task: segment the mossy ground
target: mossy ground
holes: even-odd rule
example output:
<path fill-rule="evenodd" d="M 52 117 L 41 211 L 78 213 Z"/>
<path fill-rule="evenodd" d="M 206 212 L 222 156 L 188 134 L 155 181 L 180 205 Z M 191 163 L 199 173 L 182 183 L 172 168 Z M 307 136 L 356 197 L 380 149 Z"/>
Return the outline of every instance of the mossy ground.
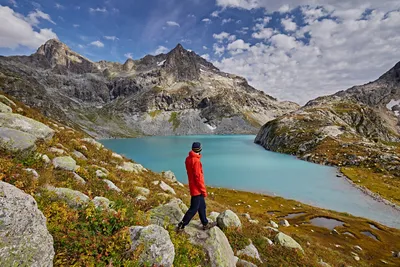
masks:
<path fill-rule="evenodd" d="M 53 127 L 49 120 L 36 111 L 12 99 L 18 104 L 14 111 L 19 107 L 24 109 L 22 114 L 48 124 L 57 131 L 50 143 L 38 143 L 38 152 L 47 154 L 51 159 L 57 156 L 48 151 L 49 147 L 62 145 L 69 153 L 75 149 L 84 154 L 89 160 L 76 159 L 80 169 L 76 172 L 87 181 L 85 185 L 81 184 L 75 180 L 72 173 L 55 169 L 50 165 L 46 165 L 38 158 L 33 155 L 24 158 L 0 152 L 0 179 L 14 185 L 35 197 L 41 210 L 47 219 L 47 226 L 54 239 L 55 255 L 54 266 L 140 266 L 138 259 L 139 251 L 129 253 L 130 243 L 128 228 L 134 225 L 149 225 L 148 211 L 162 203 L 166 203 L 169 198 L 156 194 L 163 191 L 151 181 L 162 179 L 161 175 L 150 171 L 138 174 L 123 172 L 115 167 L 124 161 L 112 157 L 109 150 L 97 148 L 80 140 L 85 135 L 78 131 Z M 239 215 L 243 225 L 240 231 L 226 230 L 225 232 L 235 252 L 246 247 L 249 237 L 260 253 L 263 264 L 248 258 L 259 266 L 317 266 L 320 258 L 332 266 L 382 266 L 381 259 L 387 261 L 390 266 L 400 266 L 400 260 L 391 257 L 391 251 L 399 250 L 400 238 L 400 231 L 375 223 L 379 230 L 370 228 L 369 220 L 354 217 L 350 215 L 308 206 L 295 201 L 259 194 L 219 188 L 209 188 L 209 197 L 207 198 L 208 212 L 230 209 Z M 114 202 L 113 208 L 117 213 L 97 210 L 93 205 L 73 209 L 43 188 L 49 184 L 58 187 L 67 187 L 84 193 L 92 199 L 96 196 L 103 196 Z M 176 256 L 174 266 L 208 266 L 208 261 L 204 252 L 198 247 L 191 244 L 185 235 L 177 235 L 172 226 L 168 230 L 175 247 Z M 291 236 L 303 246 L 305 254 L 278 246 L 269 246 L 263 237 L 273 238 L 275 234 L 265 229 L 271 219 L 277 222 L 284 216 L 294 212 L 305 212 L 305 214 L 289 220 L 291 226 L 279 230 Z M 336 228 L 342 235 L 334 235 L 327 229 L 314 226 L 308 223 L 310 219 L 319 216 L 334 218 L 345 222 L 344 226 Z M 96 169 L 93 165 L 104 167 L 110 172 L 109 179 L 122 189 L 122 194 L 109 189 L 95 174 Z M 141 186 L 151 189 L 147 202 L 139 202 L 135 199 L 138 193 L 134 186 Z M 173 186 L 178 196 L 188 205 L 190 199 L 187 187 Z M 354 251 L 362 257 L 360 262 L 355 262 L 350 253 L 355 245 L 361 246 L 364 251 Z M 41 177 L 37 180 L 23 169 L 28 167 L 35 169 Z M 251 224 L 241 213 L 249 213 L 253 219 L 259 220 L 259 224 Z M 379 242 L 360 233 L 366 229 L 378 237 Z M 355 237 L 345 236 L 343 232 L 352 232 Z M 82 149 L 83 144 L 88 150 Z"/>

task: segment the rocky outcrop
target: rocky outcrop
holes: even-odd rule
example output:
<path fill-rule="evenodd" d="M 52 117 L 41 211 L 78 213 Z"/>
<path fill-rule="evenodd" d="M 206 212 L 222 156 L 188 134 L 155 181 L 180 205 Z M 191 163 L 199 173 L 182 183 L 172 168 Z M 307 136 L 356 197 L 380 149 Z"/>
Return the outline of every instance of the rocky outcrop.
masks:
<path fill-rule="evenodd" d="M 123 191 L 122 190 L 116 186 L 113 182 L 107 179 L 103 179 L 103 180 L 106 184 L 109 189 L 119 192 Z"/>
<path fill-rule="evenodd" d="M 275 236 L 274 241 L 275 243 L 288 248 L 298 249 L 302 251 L 303 251 L 303 248 L 291 237 L 281 232 Z"/>
<path fill-rule="evenodd" d="M 77 167 L 76 162 L 72 157 L 68 156 L 63 156 L 65 157 L 58 157 L 54 158 L 52 162 L 54 167 L 57 169 L 60 169 L 69 171 L 73 171 L 77 170 L 78 166 Z"/>
<path fill-rule="evenodd" d="M 112 205 L 115 203 L 104 197 L 98 197 L 98 196 L 94 198 L 93 197 L 92 202 L 96 208 L 106 210 L 110 210 L 111 205 Z"/>
<path fill-rule="evenodd" d="M 237 256 L 245 255 L 246 256 L 257 260 L 262 263 L 262 261 L 260 257 L 259 253 L 257 249 L 250 240 L 250 244 L 243 249 L 238 251 L 237 254 Z"/>
<path fill-rule="evenodd" d="M 12 109 L 8 106 L 4 104 L 1 102 L 0 103 L 0 113 L 12 113 Z"/>
<path fill-rule="evenodd" d="M 74 208 L 79 207 L 81 207 L 87 204 L 90 200 L 88 196 L 78 191 L 67 188 L 57 188 L 50 186 L 46 188 L 48 189 L 48 190 L 55 193 L 57 197 L 65 201 L 69 206 Z"/>
<path fill-rule="evenodd" d="M 140 164 L 138 164 L 130 162 L 124 162 L 122 165 L 117 167 L 119 169 L 123 170 L 123 171 L 139 173 L 147 170 Z"/>
<path fill-rule="evenodd" d="M 139 226 L 130 227 L 130 237 L 132 242 L 131 247 L 131 251 L 134 252 L 139 246 L 143 246 L 140 249 L 139 262 L 143 264 L 150 264 L 150 266 L 159 266 L 172 267 L 175 256 L 175 250 L 170 238 L 169 234 L 166 230 L 161 227 L 157 225 L 150 225 L 145 227 Z"/>
<path fill-rule="evenodd" d="M 129 59 L 123 64 L 101 61 L 95 63 L 72 51 L 64 44 L 57 40 L 50 40 L 40 47 L 36 53 L 27 57 L 0 57 L 0 75 L 4 76 L 0 83 L 2 90 L 39 109 L 44 113 L 58 120 L 76 124 L 95 137 L 131 137 L 139 134 L 154 135 L 211 134 L 246 133 L 256 133 L 259 127 L 268 121 L 298 108 L 296 104 L 288 102 L 280 102 L 264 93 L 253 88 L 241 77 L 222 72 L 197 54 L 178 45 L 168 53 L 155 56 L 146 56 L 139 60 Z"/>
<path fill-rule="evenodd" d="M 28 155 L 36 149 L 35 143 L 37 139 L 36 137 L 30 134 L 17 130 L 4 127 L 0 127 L 0 149 L 10 153 L 15 154 Z"/>
<path fill-rule="evenodd" d="M 188 209 L 186 205 L 180 199 L 176 198 L 174 198 L 168 203 L 164 205 L 161 205 L 155 208 L 150 211 L 150 220 L 152 224 L 156 224 L 162 226 L 166 225 L 164 224 L 169 224 L 176 225 L 181 221 L 184 215 L 184 214 Z"/>
<path fill-rule="evenodd" d="M 35 200 L 29 195 L 9 184 L 0 181 L 0 266 L 25 266 L 42 267 L 53 266 L 54 251 L 53 244 L 53 239 L 46 227 L 46 220 L 42 213 L 38 208 Z"/>
<path fill-rule="evenodd" d="M 241 228 L 241 222 L 239 218 L 233 211 L 229 210 L 226 210 L 219 214 L 219 215 L 217 218 L 217 222 L 219 227 L 223 229 L 228 228 Z"/>

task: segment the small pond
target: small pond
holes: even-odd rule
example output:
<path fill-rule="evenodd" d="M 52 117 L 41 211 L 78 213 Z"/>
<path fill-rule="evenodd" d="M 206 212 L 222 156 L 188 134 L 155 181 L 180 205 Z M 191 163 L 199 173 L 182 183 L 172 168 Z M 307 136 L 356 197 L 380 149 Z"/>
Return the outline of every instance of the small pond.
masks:
<path fill-rule="evenodd" d="M 379 241 L 377 237 L 372 233 L 368 231 L 362 231 L 361 234 L 363 234 L 369 237 L 375 239 L 373 240 Z"/>
<path fill-rule="evenodd" d="M 306 214 L 305 212 L 302 212 L 298 213 L 291 213 L 284 217 L 286 219 L 292 219 L 299 216 Z"/>
<path fill-rule="evenodd" d="M 329 218 L 321 217 L 317 217 L 310 220 L 311 224 L 315 226 L 327 228 L 327 229 L 332 230 L 336 227 L 345 225 L 344 224 L 344 222 L 335 219 Z"/>

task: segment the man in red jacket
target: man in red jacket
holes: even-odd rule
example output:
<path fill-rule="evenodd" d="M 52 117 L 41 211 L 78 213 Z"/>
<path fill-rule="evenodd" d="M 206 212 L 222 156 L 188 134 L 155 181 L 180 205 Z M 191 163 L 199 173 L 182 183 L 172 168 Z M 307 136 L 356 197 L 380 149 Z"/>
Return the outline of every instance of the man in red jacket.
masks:
<path fill-rule="evenodd" d="M 189 224 L 190 220 L 194 217 L 194 215 L 198 212 L 204 230 L 206 230 L 216 226 L 216 223 L 209 223 L 206 216 L 206 208 L 205 197 L 207 197 L 207 193 L 204 181 L 204 177 L 201 160 L 200 162 L 201 156 L 200 152 L 202 151 L 201 143 L 197 142 L 192 144 L 192 149 L 189 153 L 189 155 L 186 159 L 185 163 L 187 172 L 190 191 L 191 197 L 191 204 L 189 209 L 186 213 L 182 220 L 177 227 L 178 231 L 183 230 L 185 226 Z"/>

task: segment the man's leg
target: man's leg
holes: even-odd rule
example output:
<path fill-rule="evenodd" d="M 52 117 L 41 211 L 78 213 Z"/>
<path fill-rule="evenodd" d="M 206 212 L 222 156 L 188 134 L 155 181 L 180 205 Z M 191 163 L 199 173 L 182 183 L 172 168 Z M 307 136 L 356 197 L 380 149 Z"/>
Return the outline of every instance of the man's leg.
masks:
<path fill-rule="evenodd" d="M 200 202 L 200 196 L 192 196 L 191 199 L 191 203 L 190 207 L 184 216 L 181 222 L 179 223 L 178 228 L 183 228 L 187 225 L 188 225 L 190 221 L 197 212 L 199 210 Z"/>
<path fill-rule="evenodd" d="M 199 208 L 198 211 L 201 222 L 203 225 L 204 226 L 208 224 L 208 221 L 206 215 L 206 207 L 205 198 L 202 196 L 200 196 L 199 204 Z"/>

